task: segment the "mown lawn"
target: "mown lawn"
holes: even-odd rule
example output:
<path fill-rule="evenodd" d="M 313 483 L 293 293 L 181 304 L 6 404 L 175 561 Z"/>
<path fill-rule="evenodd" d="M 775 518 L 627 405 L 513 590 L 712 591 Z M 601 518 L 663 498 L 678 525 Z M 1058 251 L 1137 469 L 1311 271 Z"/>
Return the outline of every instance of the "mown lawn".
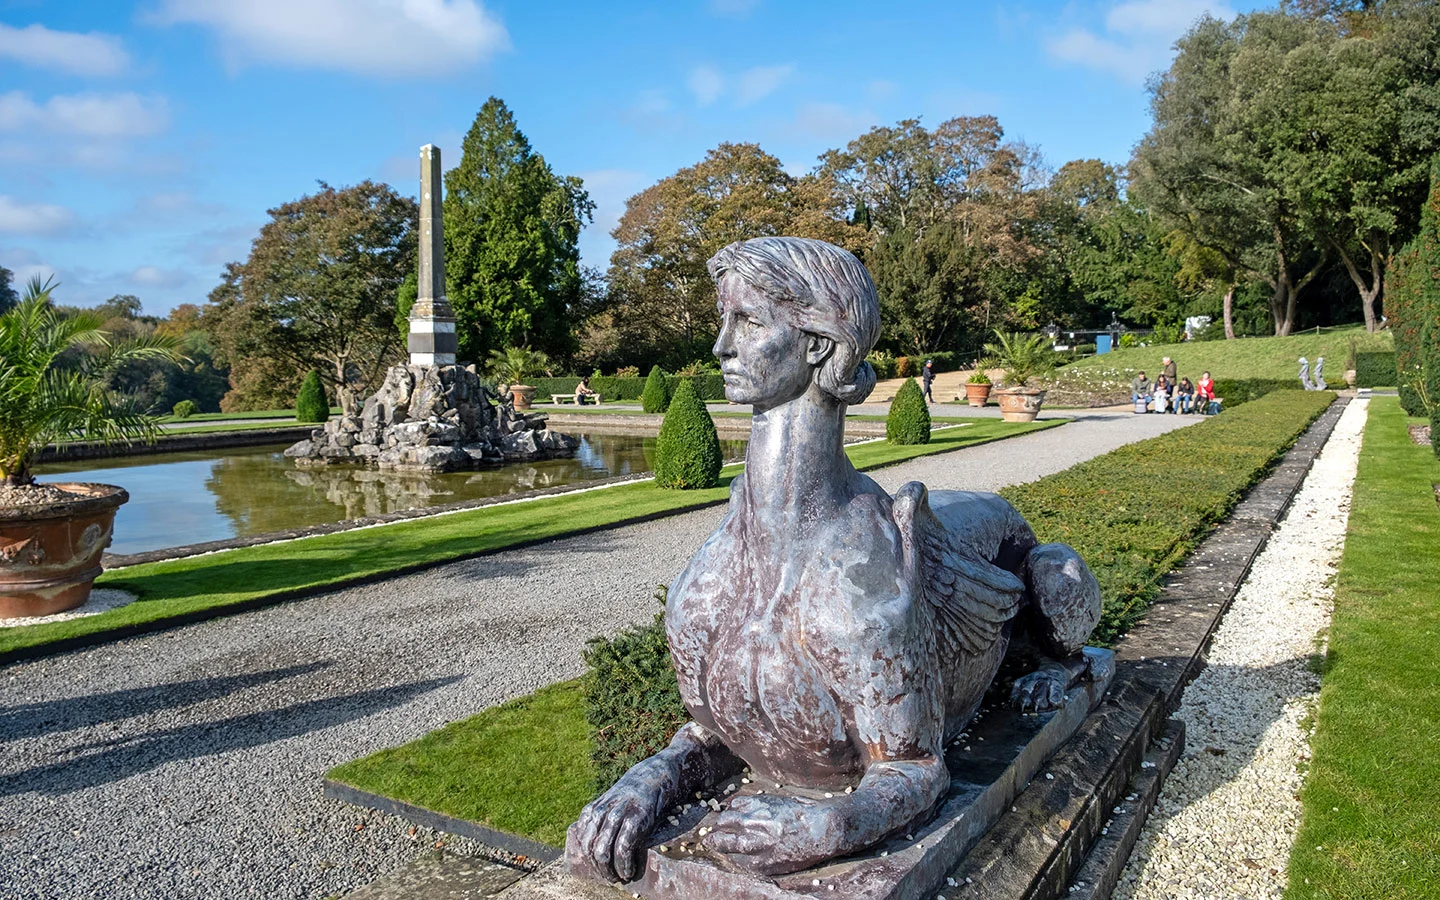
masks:
<path fill-rule="evenodd" d="M 1278 392 L 1197 425 L 1127 446 L 1038 481 L 1003 492 L 1033 521 L 1042 540 L 1067 540 L 1095 566 L 1105 597 L 1105 619 L 1096 637 L 1108 641 L 1123 633 L 1153 600 L 1160 578 L 1192 548 L 1213 522 L 1220 520 L 1334 398 L 1330 393 Z M 545 690 L 562 692 L 568 702 L 526 705 L 527 697 L 485 711 L 411 743 L 336 768 L 329 776 L 354 787 L 554 844 L 562 843 L 566 827 L 592 795 L 596 766 L 588 763 L 593 752 L 578 680 Z M 550 730 L 577 736 L 575 745 L 558 752 L 564 764 L 549 768 L 533 767 L 531 744 L 548 742 Z M 515 808 L 518 795 L 545 813 L 536 817 Z M 852 448 L 857 451 L 878 448 L 898 449 L 881 442 Z M 1178 477 L 1174 460 L 1185 460 L 1188 473 Z M 489 740 L 481 763 L 474 760 Z"/>
<path fill-rule="evenodd" d="M 1337 579 L 1334 609 L 1309 772 L 1302 792 L 1303 820 L 1289 867 L 1288 900 L 1417 900 L 1440 897 L 1440 506 L 1436 506 L 1440 467 L 1430 448 L 1413 444 L 1407 434 L 1407 419 L 1394 397 L 1372 399 L 1363 440 L 1345 544 Z"/>
<path fill-rule="evenodd" d="M 701 491 L 666 491 L 647 481 L 400 522 L 392 524 L 131 567 L 103 574 L 96 584 L 133 592 L 141 598 L 128 606 L 80 619 L 0 629 L 0 663 L 14 652 L 80 636 L 103 634 L 122 636 L 147 626 L 214 609 L 288 599 L 374 578 L 620 523 L 678 512 L 725 501 L 730 482 L 742 468 L 738 464 L 724 469 L 719 487 Z M 936 430 L 929 445 L 894 446 L 882 441 L 854 444 L 846 449 L 854 465 L 862 471 L 1060 425 L 1064 420 L 1017 424 L 977 419 L 963 426 Z"/>

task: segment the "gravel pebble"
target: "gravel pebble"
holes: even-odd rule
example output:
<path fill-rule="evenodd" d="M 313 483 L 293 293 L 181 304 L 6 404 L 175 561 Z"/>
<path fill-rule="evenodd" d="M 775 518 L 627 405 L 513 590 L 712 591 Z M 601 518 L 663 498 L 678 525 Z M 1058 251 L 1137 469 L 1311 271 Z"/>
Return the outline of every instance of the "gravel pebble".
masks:
<path fill-rule="evenodd" d="M 658 609 L 651 597 L 656 585 L 671 580 L 724 512 L 714 508 L 448 565 L 384 582 L 8 667 L 0 675 L 0 885 L 6 898 L 314 898 L 344 893 L 444 843 L 453 852 L 479 853 L 480 847 L 321 796 L 321 776 L 334 765 L 411 740 L 455 720 L 582 671 L 580 652 L 587 638 L 647 619 Z M 908 463 L 875 473 L 888 488 L 917 477 L 935 487 L 986 489 L 1040 477 L 1118 446 L 1194 422 L 1180 417 L 1078 414 L 1075 421 L 1057 429 Z M 248 573 L 239 563 L 227 576 L 242 584 Z"/>
<path fill-rule="evenodd" d="M 1368 400 L 1355 400 L 1347 407 L 1280 526 L 1273 533 L 1217 631 L 1203 672 L 1187 687 L 1177 717 L 1186 722 L 1186 746 L 1151 813 L 1113 896 L 1118 900 L 1218 900 L 1283 897 L 1287 863 L 1299 823 L 1303 764 L 1309 759 L 1309 731 L 1305 723 L 1318 703 L 1320 681 L 1312 661 L 1323 649 L 1332 606 L 1334 576 L 1342 549 Z"/>

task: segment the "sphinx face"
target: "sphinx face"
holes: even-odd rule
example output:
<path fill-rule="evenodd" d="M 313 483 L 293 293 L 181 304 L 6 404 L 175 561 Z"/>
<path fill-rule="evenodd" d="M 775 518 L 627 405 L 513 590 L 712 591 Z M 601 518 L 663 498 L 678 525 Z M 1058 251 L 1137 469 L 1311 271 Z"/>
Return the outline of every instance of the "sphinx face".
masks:
<path fill-rule="evenodd" d="M 811 384 L 814 367 L 807 357 L 809 346 L 815 339 L 795 325 L 786 314 L 785 309 L 739 278 L 731 276 L 721 279 L 718 288 L 721 329 L 713 350 L 720 363 L 727 399 L 736 403 L 748 403 L 763 411 L 793 400 L 804 394 Z"/>

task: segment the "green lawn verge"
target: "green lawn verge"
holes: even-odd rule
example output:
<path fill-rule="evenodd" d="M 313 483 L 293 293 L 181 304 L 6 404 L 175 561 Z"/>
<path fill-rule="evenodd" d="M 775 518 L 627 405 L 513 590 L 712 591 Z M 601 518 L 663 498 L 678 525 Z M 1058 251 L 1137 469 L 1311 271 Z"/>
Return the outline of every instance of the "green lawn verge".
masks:
<path fill-rule="evenodd" d="M 418 740 L 333 768 L 327 777 L 353 787 L 552 845 L 563 845 L 566 829 L 592 797 L 593 769 L 579 679 L 555 684 L 449 725 Z M 507 771 L 511 777 L 492 776 Z"/>
<path fill-rule="evenodd" d="M 1333 399 L 1333 394 L 1278 392 L 1194 426 L 1124 447 L 1028 485 L 1002 491 L 1030 518 L 1042 540 L 1067 540 L 1089 559 L 1105 590 L 1106 628 L 1111 639 L 1127 628 L 1156 595 L 1159 579 L 1222 517 Z M 545 712 L 513 703 L 485 711 L 411 743 L 337 768 L 329 776 L 358 788 L 486 824 L 552 844 L 560 844 L 566 827 L 593 794 L 595 765 L 571 766 L 530 776 L 522 734 L 542 741 L 547 728 L 580 736 L 562 752 L 566 760 L 595 753 L 582 702 Z M 553 819 L 521 821 L 509 807 L 517 794 L 550 811 Z M 481 745 L 487 735 L 501 732 L 505 737 L 481 766 L 470 762 L 458 751 Z M 668 708 L 655 698 L 660 689 L 639 684 L 626 691 L 638 703 Z M 645 709 L 626 710 L 615 704 L 609 728 L 645 718 Z M 629 677 L 642 678 L 641 671 L 661 672 L 654 664 L 633 669 Z M 556 687 L 578 693 L 579 680 Z M 853 447 L 904 450 L 881 443 Z"/>
<path fill-rule="evenodd" d="M 193 426 L 168 426 L 159 432 L 161 436 L 170 435 L 189 435 L 258 430 L 270 430 L 282 428 L 297 428 L 302 427 L 313 428 L 321 426 L 310 423 L 300 423 L 282 420 L 259 420 L 251 422 L 237 422 L 221 424 L 200 424 Z"/>
<path fill-rule="evenodd" d="M 1339 572 L 1310 767 L 1302 793 L 1302 825 L 1290 860 L 1287 899 L 1404 900 L 1440 897 L 1440 647 L 1440 516 L 1435 485 L 1440 483 L 1440 466 L 1429 447 L 1412 444 L 1405 425 L 1424 422 L 1406 417 L 1394 397 L 1371 400 Z"/>
<path fill-rule="evenodd" d="M 358 581 L 628 521 L 686 510 L 725 500 L 731 479 L 742 469 L 737 465 L 723 469 L 719 487 L 703 491 L 661 490 L 648 481 L 395 523 L 387 525 L 131 567 L 103 574 L 96 584 L 134 592 L 141 599 L 130 605 L 85 618 L 0 629 L 0 661 L 9 653 L 63 640 L 112 632 L 120 634 L 148 624 L 225 607 L 284 599 Z M 896 448 L 881 441 L 848 446 L 851 462 L 863 470 L 1005 438 L 1061 424 L 1057 420 L 1020 424 L 984 420 L 967 427 L 938 430 L 929 444 Z"/>

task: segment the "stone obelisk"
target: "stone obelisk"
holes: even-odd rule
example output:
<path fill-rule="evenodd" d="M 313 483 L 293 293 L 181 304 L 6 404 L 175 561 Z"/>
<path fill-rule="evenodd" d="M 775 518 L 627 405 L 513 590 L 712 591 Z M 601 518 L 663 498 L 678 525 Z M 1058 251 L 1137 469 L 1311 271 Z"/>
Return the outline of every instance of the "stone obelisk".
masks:
<path fill-rule="evenodd" d="M 411 365 L 434 366 L 450 366 L 455 364 L 458 347 L 454 315 L 445 293 L 445 278 L 441 156 L 439 148 L 428 144 L 420 149 L 421 179 L 418 297 L 409 314 L 408 348 Z"/>

